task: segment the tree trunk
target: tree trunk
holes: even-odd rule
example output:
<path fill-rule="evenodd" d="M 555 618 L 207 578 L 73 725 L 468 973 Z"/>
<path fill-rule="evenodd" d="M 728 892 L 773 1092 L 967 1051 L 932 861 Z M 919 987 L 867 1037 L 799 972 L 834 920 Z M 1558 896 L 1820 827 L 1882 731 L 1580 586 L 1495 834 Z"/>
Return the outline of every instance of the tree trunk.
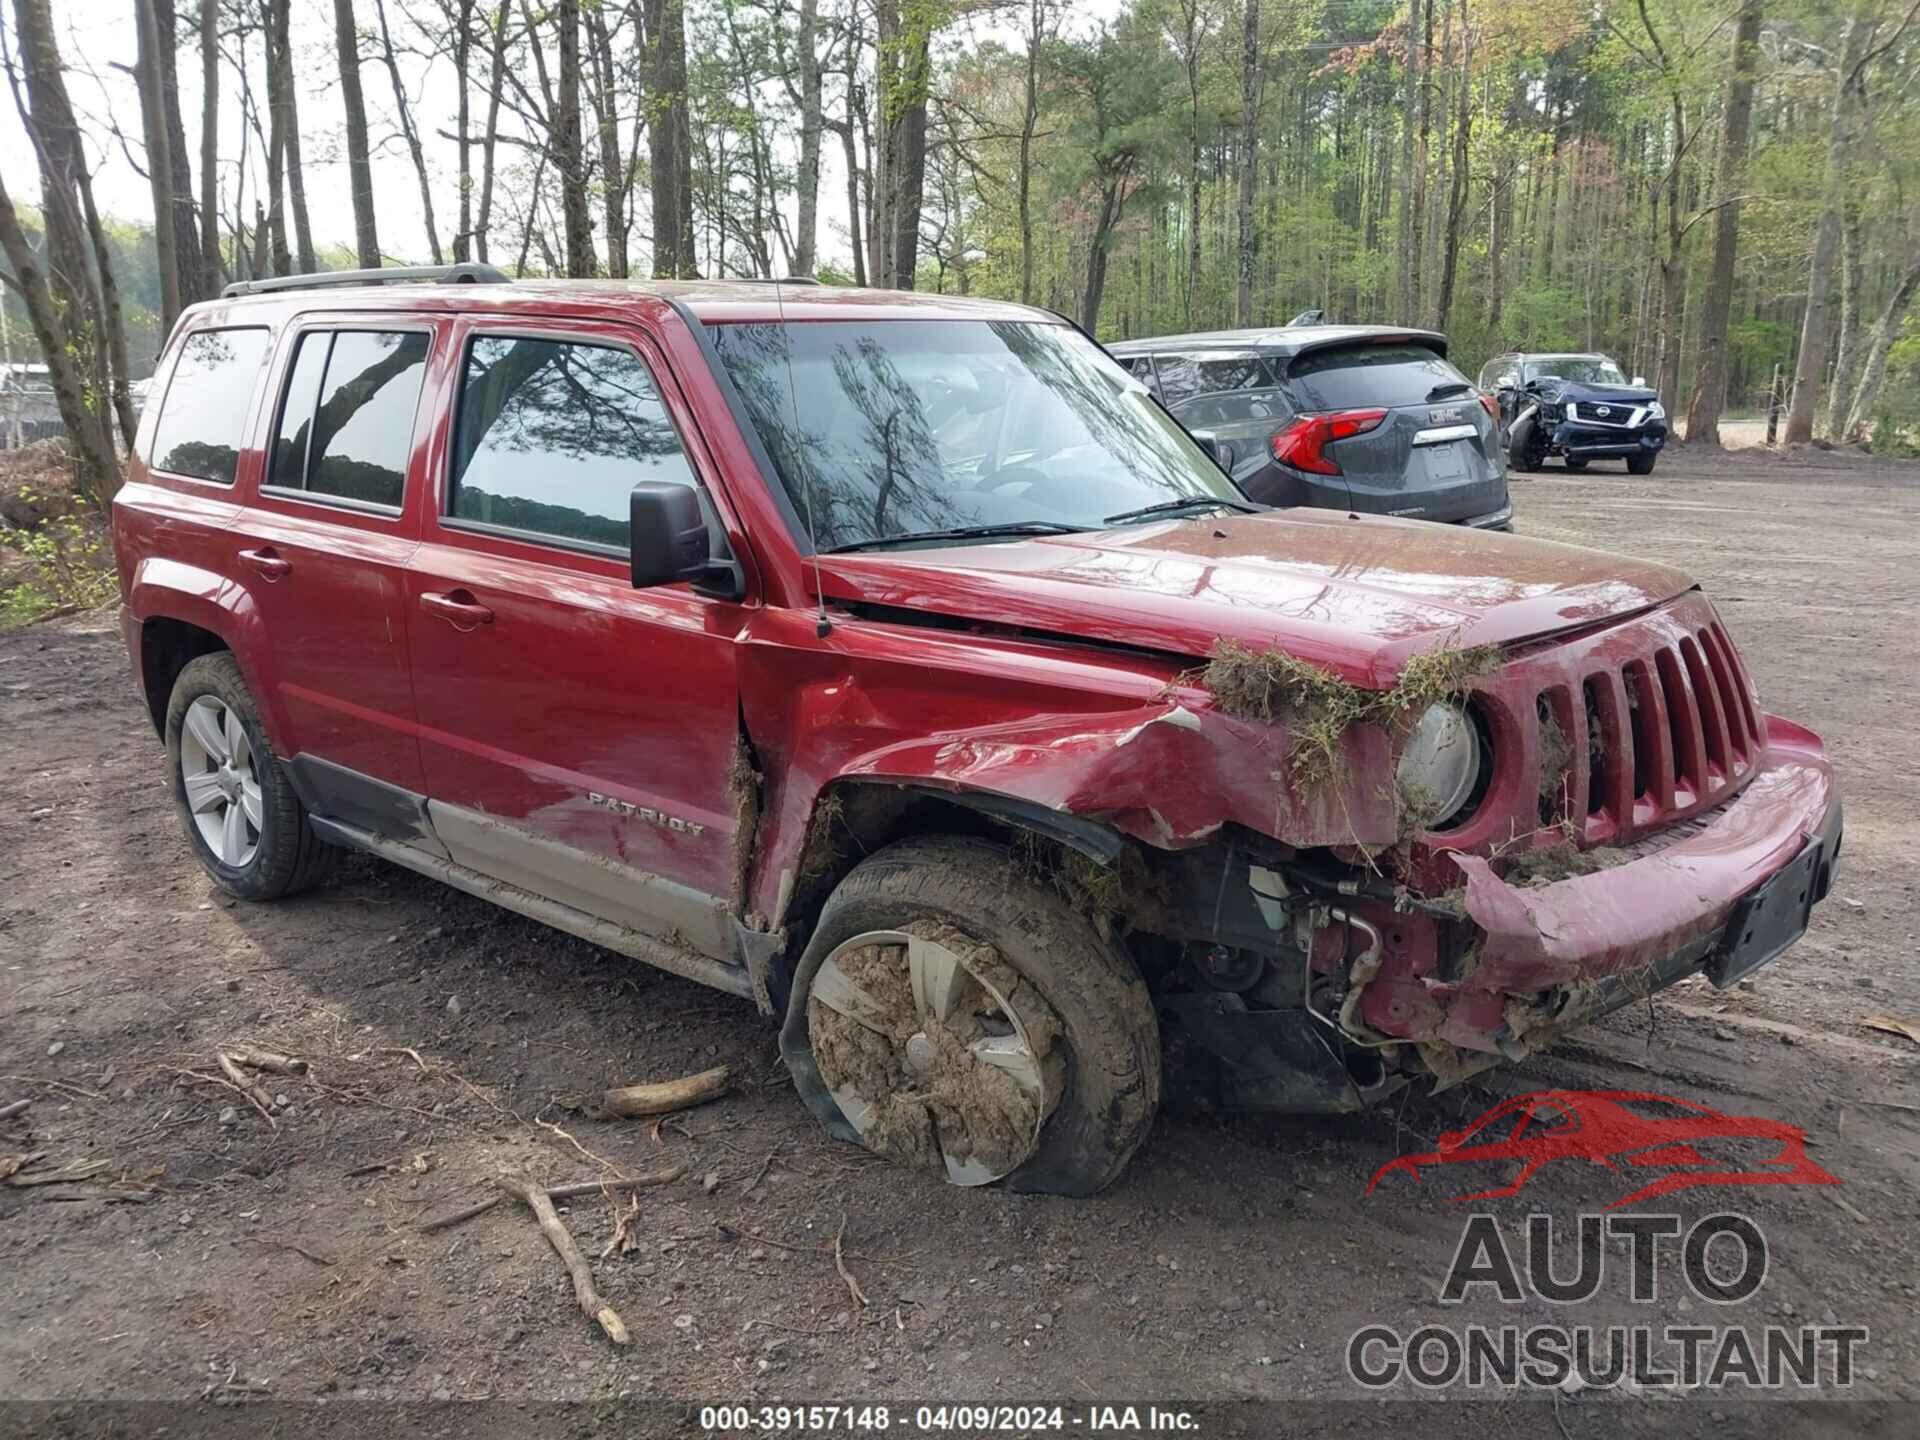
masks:
<path fill-rule="evenodd" d="M 1855 444 L 1869 439 L 1868 430 L 1884 379 L 1889 352 L 1898 335 L 1906 312 L 1920 289 L 1920 263 L 1914 263 L 1906 270 L 1882 311 L 1873 330 L 1854 396 L 1842 429 L 1836 437 Z"/>
<path fill-rule="evenodd" d="M 1258 235 L 1254 221 L 1254 210 L 1259 99 L 1259 48 L 1260 0 L 1244 0 L 1245 9 L 1240 64 L 1241 116 L 1237 211 L 1237 278 L 1236 323 L 1243 328 L 1254 324 L 1253 281 L 1258 252 Z"/>
<path fill-rule="evenodd" d="M 155 220 L 154 238 L 161 295 L 160 334 L 169 334 L 182 306 L 182 294 L 174 198 L 175 189 L 171 152 L 171 142 L 166 123 L 160 50 L 163 44 L 153 0 L 135 0 L 138 35 L 137 75 Z"/>
<path fill-rule="evenodd" d="M 1686 288 L 1686 260 L 1683 245 L 1685 230 L 1681 219 L 1683 159 L 1688 146 L 1685 105 L 1680 94 L 1672 95 L 1670 107 L 1674 133 L 1674 152 L 1667 176 L 1667 205 L 1668 253 L 1661 262 L 1662 298 L 1660 338 L 1660 364 L 1656 379 L 1656 389 L 1669 412 L 1678 410 L 1684 303 Z"/>
<path fill-rule="evenodd" d="M 291 65 L 281 59 L 287 31 L 279 24 L 287 0 L 263 0 L 262 11 L 268 99 L 269 129 L 266 184 L 269 197 L 267 221 L 270 236 L 271 264 L 274 275 L 293 274 L 293 259 L 288 240 L 285 198 L 285 158 L 290 137 L 285 90 L 290 89 Z"/>
<path fill-rule="evenodd" d="M 79 131 L 64 84 L 50 0 L 15 0 L 16 25 L 30 117 L 21 116 L 35 149 L 40 173 L 47 276 L 51 295 L 62 316 L 68 340 L 90 358 L 94 341 L 86 260 L 90 250 L 79 201 L 78 178 L 82 166 Z"/>
<path fill-rule="evenodd" d="M 1410 0 L 1404 54 L 1405 84 L 1402 107 L 1400 168 L 1402 173 L 1398 237 L 1397 319 L 1410 324 L 1417 311 L 1418 299 L 1416 285 L 1418 246 L 1414 215 L 1419 178 L 1416 172 L 1415 139 L 1420 84 L 1419 55 L 1421 0 Z"/>
<path fill-rule="evenodd" d="M 161 100 L 168 138 L 169 164 L 172 186 L 175 251 L 182 306 L 210 297 L 218 287 L 204 265 L 200 223 L 196 207 L 189 147 L 182 117 L 177 63 L 178 23 L 175 0 L 153 0 L 158 39 Z"/>
<path fill-rule="evenodd" d="M 1687 417 L 1687 443 L 1720 446 L 1719 423 L 1725 402 L 1728 382 L 1727 342 L 1738 237 L 1741 189 L 1745 181 L 1763 0 L 1742 0 L 1732 46 L 1723 135 L 1718 167 L 1713 258 L 1699 332 L 1699 367 Z"/>
<path fill-rule="evenodd" d="M 1439 294 L 1435 309 L 1435 329 L 1446 329 L 1453 302 L 1460 244 L 1469 187 L 1469 150 L 1471 115 L 1472 32 L 1468 26 L 1464 0 L 1456 0 L 1456 12 L 1460 20 L 1462 33 L 1462 64 L 1459 76 L 1451 181 Z"/>
<path fill-rule="evenodd" d="M 930 45 L 933 23 L 931 8 L 917 0 L 875 0 L 878 147 L 875 159 L 875 195 L 870 262 L 876 286 L 912 289 L 917 266 L 919 230 L 926 167 L 927 107 L 931 85 Z"/>
<path fill-rule="evenodd" d="M 1863 278 L 1863 248 L 1862 219 L 1853 185 L 1847 184 L 1841 210 L 1839 248 L 1841 292 L 1840 313 L 1836 328 L 1836 352 L 1829 388 L 1829 402 L 1826 429 L 1829 438 L 1840 439 L 1854 391 L 1859 354 Z"/>
<path fill-rule="evenodd" d="M 1428 220 L 1427 211 L 1431 125 L 1431 79 L 1433 44 L 1433 0 L 1415 1 L 1419 13 L 1418 76 L 1415 100 L 1417 135 L 1413 164 L 1413 183 L 1409 254 L 1407 258 L 1412 306 L 1407 315 L 1408 322 L 1421 313 L 1424 300 Z"/>
<path fill-rule="evenodd" d="M 384 63 L 389 73 L 398 118 L 417 176 L 422 199 L 423 217 L 433 263 L 439 265 L 444 263 L 443 253 L 437 233 L 432 198 L 432 190 L 419 133 L 402 81 L 394 53 L 385 7 L 385 0 L 375 0 Z M 297 133 L 291 142 L 297 146 Z M 275 0 L 281 5 L 286 0 Z"/>
<path fill-rule="evenodd" d="M 498 135 L 498 118 L 503 98 L 507 31 L 512 0 L 501 0 L 490 29 L 491 54 L 488 111 L 482 147 L 482 174 L 480 200 L 475 222 L 477 258 L 483 263 L 489 260 L 489 234 L 493 205 Z"/>
<path fill-rule="evenodd" d="M 629 275 L 627 199 L 629 191 L 629 170 L 621 149 L 617 109 L 618 87 L 611 36 L 602 7 L 592 6 L 585 13 L 591 60 L 590 73 L 594 76 L 593 101 L 602 174 L 602 195 L 608 276 L 625 280 Z"/>
<path fill-rule="evenodd" d="M 1826 190 L 1809 271 L 1808 291 L 1784 439 L 1787 444 L 1806 444 L 1812 441 L 1816 395 L 1826 368 L 1834 254 L 1838 245 L 1849 132 L 1848 115 L 1858 78 L 1854 73 L 1864 56 L 1873 27 L 1862 12 L 1849 21 L 1831 109 L 1832 117 L 1826 171 Z"/>
<path fill-rule="evenodd" d="M 382 262 L 378 239 L 371 174 L 368 127 L 360 73 L 360 61 L 353 0 L 334 0 L 337 48 L 347 132 L 347 157 L 355 225 L 357 264 L 362 268 L 379 268 Z"/>
<path fill-rule="evenodd" d="M 822 95 L 822 72 L 818 54 L 818 0 L 800 0 L 797 45 L 801 98 L 799 159 L 795 177 L 797 214 L 795 250 L 791 272 L 796 277 L 812 277 L 817 264 L 818 201 L 824 121 Z"/>
<path fill-rule="evenodd" d="M 13 284 L 23 301 L 49 374 L 58 409 L 75 453 L 81 486 L 103 509 L 120 484 L 121 474 L 111 435 L 101 417 L 88 407 L 86 400 L 87 383 L 62 318 L 60 306 L 22 230 L 0 172 L 0 245 L 11 268 Z"/>
<path fill-rule="evenodd" d="M 473 235 L 473 184 L 471 160 L 471 62 L 474 0 L 459 0 L 453 19 L 457 28 L 452 49 L 457 88 L 456 131 L 458 214 L 456 231 L 451 241 L 451 256 L 456 265 L 472 259 Z"/>
<path fill-rule="evenodd" d="M 224 284 L 226 273 L 220 242 L 218 163 L 219 101 L 219 0 L 201 0 L 199 39 L 202 67 L 203 105 L 202 109 L 200 203 L 203 267 L 209 295 Z"/>
<path fill-rule="evenodd" d="M 1081 327 L 1090 335 L 1096 335 L 1108 267 L 1111 239 L 1123 207 L 1126 172 L 1123 170 L 1108 177 L 1102 187 L 1102 202 L 1090 246 L 1086 285 L 1083 293 L 1080 317 Z"/>
<path fill-rule="evenodd" d="M 694 278 L 698 273 L 692 215 L 691 140 L 689 129 L 683 0 L 644 0 L 645 42 L 648 61 L 647 85 L 654 241 L 654 277 L 659 278 Z"/>
<path fill-rule="evenodd" d="M 111 406 L 119 424 L 124 446 L 130 452 L 138 425 L 138 416 L 131 403 L 129 357 L 123 310 L 107 239 L 96 208 L 89 173 L 83 168 L 78 178 L 84 215 L 99 274 L 100 313 L 109 378 L 108 388 Z"/>
<path fill-rule="evenodd" d="M 1022 127 L 1018 147 L 1016 185 L 1020 246 L 1021 304 L 1033 304 L 1033 282 L 1032 151 L 1038 122 L 1040 48 L 1044 38 L 1045 0 L 1030 0 L 1029 27 L 1027 32 L 1023 96 Z"/>

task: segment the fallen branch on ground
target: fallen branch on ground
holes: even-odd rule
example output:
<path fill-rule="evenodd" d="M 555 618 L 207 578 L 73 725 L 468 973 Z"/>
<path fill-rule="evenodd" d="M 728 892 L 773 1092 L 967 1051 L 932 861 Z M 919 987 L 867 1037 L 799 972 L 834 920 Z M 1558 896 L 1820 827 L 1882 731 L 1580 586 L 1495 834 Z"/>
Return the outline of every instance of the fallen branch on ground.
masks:
<path fill-rule="evenodd" d="M 0 1107 L 0 1120 L 10 1119 L 25 1112 L 32 1103 L 30 1098 L 16 1101 Z"/>
<path fill-rule="evenodd" d="M 57 1171 L 36 1171 L 31 1174 L 15 1172 L 8 1177 L 5 1184 L 17 1188 L 75 1182 L 89 1178 L 111 1168 L 111 1162 L 106 1160 L 86 1160 L 70 1162 Z"/>
<path fill-rule="evenodd" d="M 571 1183 L 548 1188 L 546 1192 L 554 1200 L 577 1198 L 601 1192 L 647 1187 L 669 1183 L 684 1175 L 686 1166 L 676 1166 L 666 1171 L 632 1177 L 613 1177 L 603 1180 Z M 503 1197 L 495 1195 L 473 1203 L 459 1210 L 426 1220 L 416 1227 L 419 1233 L 431 1233 L 469 1220 L 494 1208 Z"/>
<path fill-rule="evenodd" d="M 862 1311 L 869 1307 L 869 1300 L 844 1262 L 842 1244 L 848 1216 L 843 1212 L 843 1219 L 834 1239 L 833 1254 L 835 1267 L 857 1305 Z"/>
<path fill-rule="evenodd" d="M 519 1200 L 531 1210 L 548 1242 L 561 1259 L 571 1278 L 576 1297 L 582 1311 L 597 1322 L 613 1344 L 625 1346 L 633 1342 L 620 1315 L 597 1293 L 588 1263 L 555 1210 L 549 1192 L 528 1182 L 496 1176 L 495 1183 L 501 1190 Z"/>
<path fill-rule="evenodd" d="M 222 1050 L 215 1054 L 220 1068 L 230 1086 L 237 1091 L 277 1130 L 277 1122 L 272 1113 L 272 1096 L 262 1088 L 253 1083 L 235 1063 L 233 1057 Z"/>
<path fill-rule="evenodd" d="M 260 1070 L 283 1075 L 305 1075 L 309 1068 L 308 1061 L 264 1050 L 242 1049 L 231 1049 L 223 1052 L 238 1065 L 249 1069 Z"/>
<path fill-rule="evenodd" d="M 726 1092 L 730 1084 L 730 1068 L 724 1065 L 700 1073 L 669 1081 L 633 1085 L 607 1090 L 603 1097 L 603 1107 L 608 1114 L 620 1118 L 633 1118 L 671 1113 L 713 1099 Z"/>

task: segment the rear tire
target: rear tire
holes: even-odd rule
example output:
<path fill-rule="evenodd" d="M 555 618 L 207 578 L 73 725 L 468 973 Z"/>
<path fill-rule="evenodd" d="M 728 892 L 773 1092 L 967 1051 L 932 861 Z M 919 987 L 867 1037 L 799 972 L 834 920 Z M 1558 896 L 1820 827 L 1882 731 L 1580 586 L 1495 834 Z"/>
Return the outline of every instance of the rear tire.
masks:
<path fill-rule="evenodd" d="M 1629 457 L 1626 463 L 1628 472 L 1637 476 L 1644 476 L 1650 474 L 1654 470 L 1657 454 L 1645 454 Z"/>
<path fill-rule="evenodd" d="M 331 871 L 341 851 L 317 837 L 273 750 L 237 662 L 227 651 L 197 657 L 183 668 L 174 685 L 166 715 L 165 740 L 175 802 L 186 837 L 204 868 L 220 887 L 238 898 L 255 901 L 274 900 L 314 886 Z"/>
<path fill-rule="evenodd" d="M 1158 1021 L 1148 992 L 1130 958 L 1049 888 L 1019 873 L 1007 848 L 984 841 L 944 837 L 901 842 L 883 849 L 856 867 L 829 898 L 797 972 L 793 1005 L 808 1018 L 807 1034 L 818 1037 L 824 1002 L 816 998 L 814 981 L 831 958 L 830 975 L 857 949 L 848 943 L 877 932 L 942 935 L 954 950 L 974 943 L 966 969 L 988 976 L 1023 1020 L 1021 1040 L 1031 1037 L 1047 1072 L 1045 1104 L 1030 1151 L 999 1176 L 1011 1189 L 1086 1196 L 1114 1181 L 1148 1135 L 1159 1103 L 1161 1077 Z M 870 1069 L 862 1097 L 895 1118 L 921 1096 L 866 1092 L 881 1085 Z M 845 1066 L 810 1040 L 815 1068 L 828 1090 L 846 1083 Z M 956 1124 L 937 1098 L 930 1105 L 935 1142 L 944 1152 Z M 870 1148 L 887 1152 L 887 1135 L 841 1112 Z M 924 1057 L 931 1022 L 900 1051 L 911 1064 L 917 1042 Z M 839 1108 L 830 1094 L 808 1095 L 811 1106 Z M 938 1077 L 905 1088 L 941 1094 Z"/>

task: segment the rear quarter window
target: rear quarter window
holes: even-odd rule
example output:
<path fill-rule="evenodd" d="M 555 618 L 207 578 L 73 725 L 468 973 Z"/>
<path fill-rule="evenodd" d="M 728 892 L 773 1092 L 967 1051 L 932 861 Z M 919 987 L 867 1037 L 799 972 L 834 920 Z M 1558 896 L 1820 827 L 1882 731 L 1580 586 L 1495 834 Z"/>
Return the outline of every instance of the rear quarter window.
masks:
<path fill-rule="evenodd" d="M 1289 386 L 1303 410 L 1322 411 L 1369 407 L 1390 407 L 1423 403 L 1435 386 L 1467 383 L 1464 376 L 1442 356 L 1422 346 L 1373 344 L 1314 350 L 1295 358 L 1288 367 Z"/>
<path fill-rule="evenodd" d="M 1158 362 L 1158 379 L 1165 398 L 1169 404 L 1195 395 L 1270 387 L 1273 383 L 1272 370 L 1267 359 L 1260 356 L 1217 358 L 1162 355 Z"/>
<path fill-rule="evenodd" d="M 269 347 L 269 332 L 264 326 L 198 331 L 184 339 L 161 405 L 148 463 L 153 470 L 226 485 L 233 483 L 251 399 Z"/>

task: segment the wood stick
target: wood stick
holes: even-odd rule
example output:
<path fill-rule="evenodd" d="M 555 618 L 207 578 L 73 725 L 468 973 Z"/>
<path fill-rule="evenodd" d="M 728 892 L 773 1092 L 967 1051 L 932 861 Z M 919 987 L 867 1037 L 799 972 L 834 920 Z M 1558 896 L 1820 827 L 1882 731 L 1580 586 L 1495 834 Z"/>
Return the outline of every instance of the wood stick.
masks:
<path fill-rule="evenodd" d="M 252 1082 L 238 1067 L 231 1056 L 222 1050 L 215 1054 L 220 1067 L 227 1080 L 277 1130 L 277 1123 L 272 1114 L 272 1096 Z"/>
<path fill-rule="evenodd" d="M 843 1219 L 834 1239 L 833 1254 L 835 1268 L 847 1287 L 851 1295 L 861 1310 L 868 1308 L 869 1300 L 844 1262 L 842 1244 L 848 1218 L 843 1211 Z"/>
<path fill-rule="evenodd" d="M 687 1108 L 724 1094 L 730 1085 L 730 1068 L 722 1065 L 701 1073 L 670 1081 L 634 1085 L 607 1090 L 603 1097 L 603 1107 L 608 1114 L 621 1118 L 632 1118 L 664 1114 Z"/>
<path fill-rule="evenodd" d="M 16 1101 L 0 1107 L 0 1120 L 10 1119 L 25 1112 L 30 1106 L 32 1102 L 29 1098 Z"/>
<path fill-rule="evenodd" d="M 577 1182 L 548 1188 L 546 1192 L 553 1200 L 570 1199 L 598 1193 L 603 1190 L 614 1191 L 666 1184 L 678 1179 L 685 1173 L 686 1166 L 675 1166 L 666 1171 L 631 1177 L 615 1177 L 602 1181 Z M 462 1223 L 494 1208 L 503 1197 L 494 1195 L 452 1212 L 428 1219 L 416 1227 L 418 1233 L 430 1233 Z"/>
<path fill-rule="evenodd" d="M 306 1060 L 263 1050 L 235 1049 L 224 1052 L 237 1064 L 243 1067 L 285 1075 L 305 1075 L 310 1067 Z"/>
<path fill-rule="evenodd" d="M 544 1189 L 526 1182 L 497 1176 L 494 1183 L 502 1190 L 518 1199 L 532 1211 L 542 1232 L 565 1266 L 571 1278 L 576 1297 L 582 1311 L 597 1322 L 612 1342 L 621 1346 L 631 1345 L 632 1338 L 620 1316 L 597 1292 L 588 1263 L 554 1208 L 550 1194 Z"/>

